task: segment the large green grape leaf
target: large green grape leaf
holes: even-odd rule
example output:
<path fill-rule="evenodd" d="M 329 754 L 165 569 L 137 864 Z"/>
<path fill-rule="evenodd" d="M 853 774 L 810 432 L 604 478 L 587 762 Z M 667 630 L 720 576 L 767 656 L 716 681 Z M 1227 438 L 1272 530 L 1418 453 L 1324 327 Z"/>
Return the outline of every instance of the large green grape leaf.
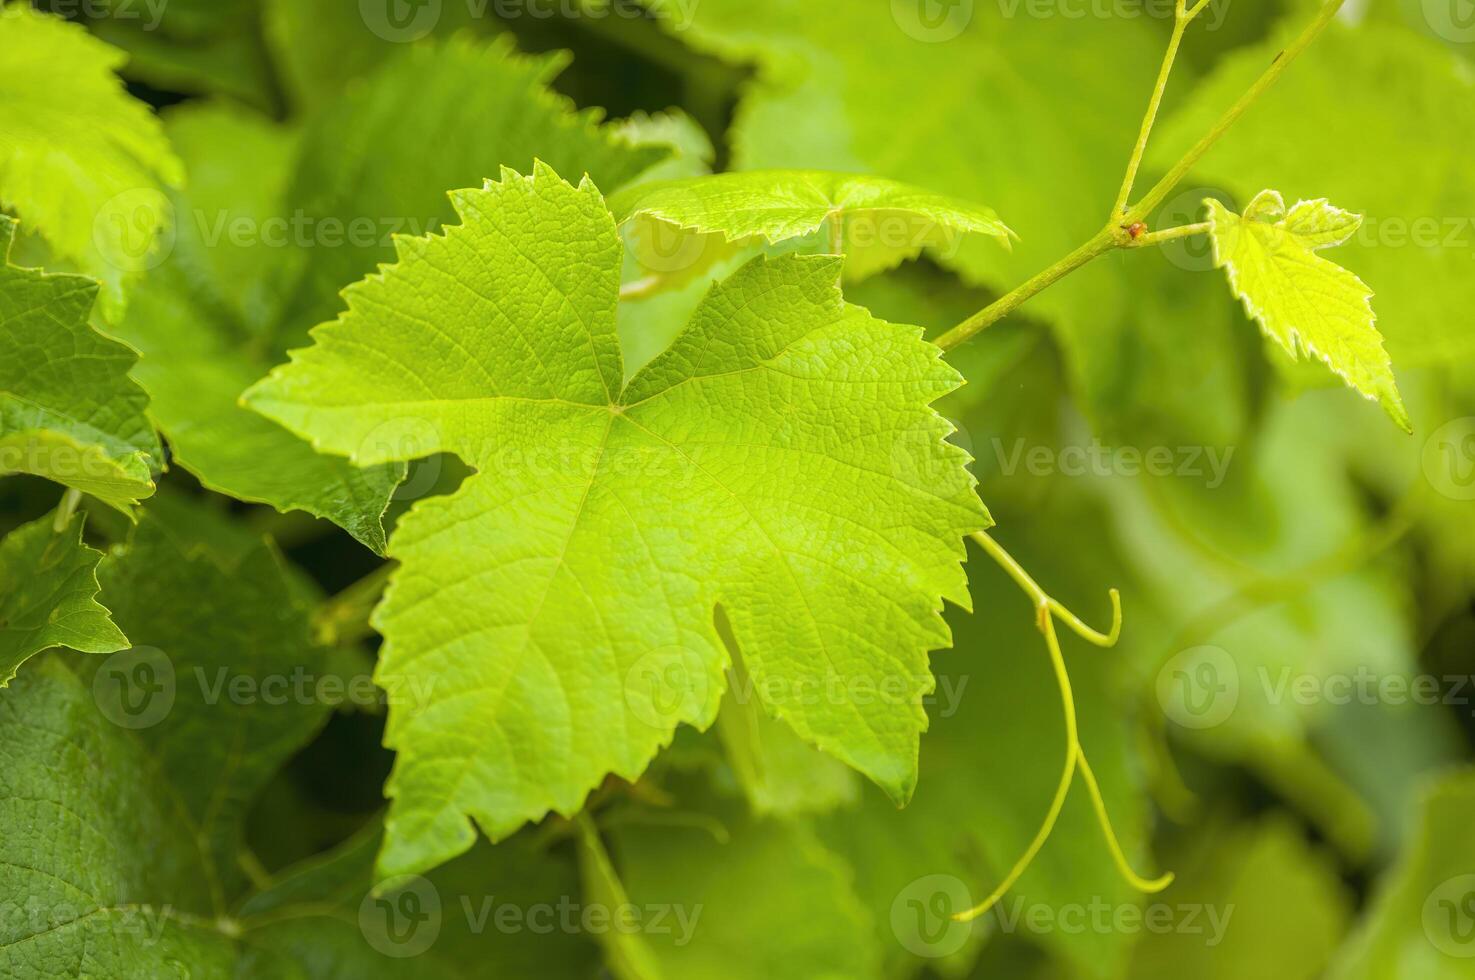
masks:
<path fill-rule="evenodd" d="M 1418 978 L 1422 980 L 1463 980 L 1475 973 L 1475 853 L 1469 830 L 1475 811 L 1475 776 L 1468 769 L 1451 772 L 1425 789 L 1419 800 L 1419 821 L 1398 864 L 1389 871 L 1354 938 L 1345 947 L 1330 975 L 1338 980 L 1381 980 L 1385 978 Z"/>
<path fill-rule="evenodd" d="M 28 3 L 11 3 L 0 9 L 0 45 L 7 53 L 0 70 L 0 205 L 17 213 L 26 229 L 39 231 L 55 252 L 106 284 L 105 300 L 114 307 L 121 301 L 124 274 L 141 271 L 168 217 L 160 187 L 179 183 L 183 173 L 149 107 L 129 97 L 114 72 L 126 59 L 122 53 L 90 36 L 83 27 L 32 11 Z"/>
<path fill-rule="evenodd" d="M 182 217 L 172 253 L 139 283 L 116 333 L 142 353 L 132 375 L 150 394 L 150 413 L 170 441 L 173 460 L 213 490 L 283 510 L 299 509 L 335 522 L 377 553 L 386 547 L 381 519 L 405 470 L 401 464 L 359 469 L 342 459 L 316 453 L 307 442 L 237 403 L 240 395 L 271 363 L 259 337 L 272 329 L 280 302 L 277 285 L 282 271 L 301 258 L 281 247 L 291 225 L 277 218 L 296 143 L 287 131 L 252 114 L 221 105 L 182 109 L 169 114 L 167 126 L 190 174 L 189 190 L 172 195 L 173 208 Z"/>
<path fill-rule="evenodd" d="M 73 275 L 54 275 L 11 265 L 8 258 L 17 224 L 0 214 L 0 473 L 33 473 L 92 495 L 124 511 L 154 491 L 151 468 L 161 454 L 158 440 L 146 416 L 147 396 L 127 375 L 136 358 L 131 350 L 98 334 L 87 323 L 99 286 L 91 279 Z"/>
<path fill-rule="evenodd" d="M 626 382 L 615 330 L 622 253 L 613 218 L 591 181 L 574 188 L 541 163 L 527 179 L 507 170 L 500 182 L 452 195 L 464 223 L 435 238 L 398 240 L 399 263 L 347 290 L 348 311 L 245 397 L 252 405 L 327 449 L 371 465 L 398 458 L 394 444 L 367 444 L 365 434 L 386 424 L 422 434 L 423 452 L 454 452 L 479 471 L 452 496 L 422 502 L 400 523 L 389 552 L 403 563 L 373 621 L 386 638 L 378 676 L 435 678 L 427 704 L 391 710 L 386 742 L 400 751 L 388 791 L 393 798 L 381 873 L 420 870 L 465 850 L 474 840 L 470 816 L 495 840 L 551 810 L 571 814 L 607 772 L 634 779 L 681 722 L 707 726 L 722 695 L 724 658 L 712 617 L 721 603 L 766 706 L 802 736 L 868 775 L 902 803 L 913 791 L 924 693 L 932 688 L 926 651 L 948 644 L 941 599 L 967 603 L 960 536 L 989 522 L 945 422 L 927 406 L 959 381 L 915 329 L 890 325 L 844 303 L 837 286 L 839 258 L 793 256 L 752 262 L 711 292 L 674 345 Z"/>
<path fill-rule="evenodd" d="M 610 206 L 621 223 L 644 220 L 661 222 L 689 235 L 719 234 L 732 243 L 757 238 L 772 243 L 810 235 L 826 227 L 838 254 L 845 254 L 847 275 L 856 280 L 893 267 L 920 254 L 924 247 L 955 249 L 964 233 L 989 235 L 1009 248 L 1012 233 L 990 208 L 882 178 L 811 171 L 753 171 L 641 184 L 612 197 Z M 667 245 L 676 253 L 687 247 L 678 240 Z"/>
<path fill-rule="evenodd" d="M 665 146 L 631 146 L 593 110 L 579 111 L 548 85 L 569 62 L 565 55 L 526 56 L 517 54 L 509 37 L 482 42 L 460 35 L 445 43 L 411 47 L 336 101 L 320 109 L 306 125 L 296 169 L 286 191 L 286 208 L 294 220 L 302 220 L 309 245 L 306 262 L 291 273 L 278 336 L 286 346 L 303 341 L 309 328 L 334 316 L 340 305 L 339 290 L 395 257 L 392 234 L 427 234 L 454 217 L 446 190 L 475 185 L 504 165 L 527 172 L 536 156 L 563 174 L 588 174 L 603 188 L 613 191 L 670 155 Z"/>
<path fill-rule="evenodd" d="M 1381 405 L 1401 428 L 1412 431 L 1371 306 L 1372 290 L 1354 274 L 1318 255 L 1317 251 L 1346 242 L 1362 224 L 1362 217 L 1331 206 L 1326 200 L 1301 201 L 1288 209 L 1278 191 L 1260 191 L 1239 216 L 1211 197 L 1206 202 L 1216 266 L 1226 269 L 1232 291 L 1244 304 L 1247 313 L 1292 357 L 1317 356 L 1350 386 Z"/>
<path fill-rule="evenodd" d="M 13 530 L 0 541 L 0 688 L 9 683 L 23 663 L 38 653 L 58 645 L 89 653 L 110 653 L 127 647 L 129 642 L 96 599 L 99 587 L 95 570 L 103 555 L 82 543 L 83 516 L 75 513 L 58 529 L 54 514 Z"/>
<path fill-rule="evenodd" d="M 1399 368 L 1470 359 L 1475 337 L 1451 310 L 1475 306 L 1475 283 L 1470 252 L 1470 215 L 1475 215 L 1475 192 L 1465 173 L 1475 146 L 1475 84 L 1456 58 L 1437 43 L 1391 23 L 1368 23 L 1357 28 L 1334 22 L 1277 83 L 1205 157 L 1195 170 L 1198 178 L 1246 203 L 1264 187 L 1277 187 L 1294 197 L 1325 197 L 1365 215 L 1354 249 L 1345 250 L 1344 264 L 1376 290 L 1380 329 Z M 1279 51 L 1289 23 L 1269 41 L 1232 54 L 1160 128 L 1150 159 L 1163 166 L 1198 138 Z M 1314 134 L 1304 130 L 1307 119 L 1317 120 Z"/>
<path fill-rule="evenodd" d="M 598 953 L 593 943 L 561 935 L 554 944 L 532 917 L 545 907 L 553 915 L 579 891 L 572 857 L 542 850 L 524 839 L 481 849 L 429 877 L 396 881 L 384 895 L 370 891 L 378 833 L 373 827 L 326 855 L 285 871 L 263 890 L 226 906 L 215 892 L 216 869 L 155 749 L 101 712 L 95 695 L 58 659 L 47 659 L 24 672 L 0 698 L 0 814 L 8 830 L 0 844 L 0 885 L 8 896 L 24 896 L 0 922 L 0 972 L 13 977 L 81 976 L 147 980 L 179 975 L 208 980 L 256 977 L 274 980 L 457 980 L 490 975 L 539 976 L 568 980 L 593 975 Z M 521 915 L 517 932 L 508 932 L 499 918 L 509 906 Z M 276 708 L 259 702 L 251 710 L 269 720 Z M 230 739 L 229 725 L 211 736 Z"/>

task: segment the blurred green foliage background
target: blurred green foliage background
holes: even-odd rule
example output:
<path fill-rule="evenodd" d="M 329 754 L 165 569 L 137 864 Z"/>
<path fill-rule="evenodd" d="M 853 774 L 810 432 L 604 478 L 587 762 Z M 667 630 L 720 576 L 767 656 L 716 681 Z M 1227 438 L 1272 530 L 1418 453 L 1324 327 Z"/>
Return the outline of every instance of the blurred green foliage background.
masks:
<path fill-rule="evenodd" d="M 1079 785 L 1043 853 L 995 912 L 967 926 L 944 918 L 989 892 L 1035 833 L 1057 780 L 1065 740 L 1058 697 L 1028 601 L 982 553 L 969 554 L 974 613 L 950 610 L 956 647 L 932 655 L 940 681 L 915 801 L 905 811 L 744 704 L 730 704 L 712 733 L 685 731 L 638 786 L 608 785 L 594 800 L 613 872 L 631 899 L 702 904 L 704 928 L 689 945 L 658 936 L 455 936 L 446 928 L 436 952 L 467 976 L 594 976 L 602 959 L 617 976 L 728 977 L 1446 978 L 1475 976 L 1475 183 L 1475 35 L 1464 0 L 1358 2 L 1212 152 L 1152 224 L 1193 222 L 1205 196 L 1241 204 L 1266 186 L 1367 214 L 1364 231 L 1336 257 L 1367 280 L 1416 429 L 1409 438 L 1319 367 L 1291 363 L 1260 340 L 1197 239 L 1103 257 L 950 357 L 970 383 L 940 405 L 970 453 L 999 538 L 1049 591 L 1093 625 L 1108 622 L 1107 587 L 1120 588 L 1127 619 L 1120 646 L 1104 651 L 1064 638 L 1084 735 L 1118 831 L 1137 867 L 1178 873 L 1167 892 L 1139 896 L 1118 877 Z M 156 20 L 143 0 L 78 7 L 45 2 L 126 51 L 129 91 L 159 109 L 188 169 L 201 172 L 239 151 L 249 168 L 274 166 L 250 146 L 188 145 L 191 114 L 210 106 L 314 148 L 315 203 L 340 214 L 445 216 L 444 193 L 546 152 L 516 146 L 497 158 L 454 110 L 467 79 L 507 85 L 496 67 L 458 69 L 453 45 L 510 44 L 523 53 L 572 52 L 548 84 L 568 100 L 682 147 L 669 172 L 789 167 L 881 174 L 991 205 L 1022 237 L 1012 254 L 972 241 L 847 288 L 848 300 L 939 333 L 1095 232 L 1118 184 L 1171 24 L 1171 5 L 1115 0 L 680 0 L 648 6 L 385 0 L 169 0 Z M 373 826 L 389 764 L 379 711 L 343 709 L 263 785 L 244 818 L 253 869 L 264 880 Z M 1159 175 L 1268 62 L 1314 4 L 1297 0 L 1214 0 L 1171 81 L 1146 176 Z M 313 603 L 375 570 L 376 556 L 325 521 L 229 501 L 172 467 L 151 507 L 212 547 L 270 534 Z M 224 296 L 236 326 L 220 341 L 265 368 L 336 308 L 336 290 L 373 266 L 363 254 L 327 259 L 291 297 Z M 489 894 L 502 879 L 535 895 L 607 888 L 587 856 L 578 887 L 572 831 L 548 825 L 522 833 L 440 893 Z M 707 285 L 704 278 L 621 311 L 626 350 L 660 351 Z M 38 518 L 56 505 L 55 485 L 17 476 L 0 482 L 0 530 Z M 455 460 L 420 464 L 422 494 L 456 486 Z M 95 509 L 88 532 L 99 545 L 128 533 L 117 517 Z M 345 671 L 372 658 L 373 637 L 354 636 Z M 192 172 L 186 193 L 210 193 L 209 174 Z"/>

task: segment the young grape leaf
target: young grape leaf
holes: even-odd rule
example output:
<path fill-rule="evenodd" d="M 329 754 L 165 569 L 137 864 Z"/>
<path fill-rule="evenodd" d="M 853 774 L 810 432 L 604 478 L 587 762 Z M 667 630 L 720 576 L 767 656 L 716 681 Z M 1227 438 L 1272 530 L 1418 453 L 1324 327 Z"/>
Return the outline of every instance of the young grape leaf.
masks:
<path fill-rule="evenodd" d="M 161 455 L 160 444 L 146 416 L 147 395 L 127 376 L 137 357 L 127 348 L 98 334 L 87 324 L 99 284 L 83 276 L 50 274 L 11 265 L 8 257 L 17 224 L 0 214 L 0 475 L 19 472 L 41 476 L 90 494 L 125 512 L 153 491 L 151 468 Z"/>
<path fill-rule="evenodd" d="M 1466 177 L 1466 163 L 1475 153 L 1475 78 L 1445 47 L 1394 22 L 1349 24 L 1338 18 L 1278 81 L 1274 90 L 1239 121 L 1230 137 L 1219 141 L 1195 169 L 1196 180 L 1245 202 L 1264 187 L 1279 187 L 1348 204 L 1368 216 L 1345 260 L 1349 269 L 1376 288 L 1380 327 L 1392 358 L 1402 370 L 1430 364 L 1459 364 L 1475 359 L 1475 331 L 1449 310 L 1475 308 L 1475 277 L 1470 274 L 1470 216 L 1475 215 L 1475 185 Z M 1265 43 L 1245 47 L 1228 55 L 1161 125 L 1148 162 L 1165 168 L 1198 139 L 1277 54 L 1301 21 L 1281 23 Z M 1308 118 L 1317 120 L 1315 135 L 1288 139 Z"/>
<path fill-rule="evenodd" d="M 1344 243 L 1355 233 L 1363 218 L 1332 206 L 1326 200 L 1300 201 L 1288 210 L 1279 192 L 1267 190 L 1259 192 L 1239 216 L 1213 198 L 1206 199 L 1215 266 L 1226 269 L 1232 292 L 1242 301 L 1248 315 L 1292 356 L 1314 355 L 1363 395 L 1381 404 L 1398 426 L 1412 431 L 1371 306 L 1372 290 L 1354 274 L 1316 254 L 1319 250 Z"/>
<path fill-rule="evenodd" d="M 141 271 L 147 264 L 158 234 L 171 220 L 160 187 L 179 184 L 183 173 L 150 109 L 126 94 L 114 71 L 127 59 L 123 53 L 91 37 L 83 26 L 34 11 L 28 3 L 11 3 L 0 9 L 0 49 L 7 53 L 0 67 L 0 205 L 17 212 L 27 230 L 38 230 L 57 255 L 72 261 L 105 284 L 104 305 L 120 308 L 124 275 Z"/>
<path fill-rule="evenodd" d="M 1381 886 L 1359 928 L 1328 975 L 1338 980 L 1378 980 L 1388 977 L 1416 977 L 1420 980 L 1463 980 L 1471 975 L 1472 954 L 1475 950 L 1475 848 L 1468 830 L 1475 815 L 1475 774 L 1469 768 L 1453 771 L 1426 788 L 1419 801 L 1419 824 L 1407 841 L 1404 855 Z"/>
<path fill-rule="evenodd" d="M 52 514 L 11 531 L 0 543 L 0 687 L 6 686 L 29 657 L 59 645 L 88 653 L 109 653 L 128 647 L 128 640 L 110 618 L 109 611 L 95 600 L 100 588 L 95 570 L 103 555 L 82 543 L 83 514 L 73 514 L 59 531 Z"/>
<path fill-rule="evenodd" d="M 610 205 L 620 222 L 647 220 L 674 226 L 679 235 L 719 234 L 732 243 L 758 238 L 771 243 L 807 236 L 827 227 L 831 236 L 828 251 L 846 255 L 846 276 L 859 280 L 918 256 L 924 247 L 953 248 L 964 233 L 989 235 L 1008 248 L 1013 234 L 990 208 L 883 178 L 812 171 L 791 170 L 730 173 L 638 185 L 611 197 Z"/>
<path fill-rule="evenodd" d="M 950 428 L 928 405 L 959 382 L 917 330 L 876 320 L 840 297 L 837 258 L 792 256 L 752 262 L 712 291 L 675 344 L 626 383 L 615 330 L 622 252 L 613 217 L 591 180 L 574 188 L 541 163 L 530 178 L 505 170 L 501 182 L 451 195 L 464 222 L 428 239 L 397 239 L 399 263 L 347 290 L 348 312 L 315 331 L 315 343 L 246 394 L 249 403 L 325 448 L 371 465 L 399 458 L 394 444 L 367 444 L 365 434 L 384 425 L 425 433 L 426 452 L 454 452 L 479 471 L 452 496 L 423 501 L 400 523 L 389 552 L 403 563 L 373 621 L 385 637 L 380 679 L 436 678 L 427 704 L 391 709 L 386 743 L 398 749 L 382 874 L 426 869 L 472 845 L 471 817 L 495 840 L 552 810 L 569 815 L 609 772 L 633 780 L 682 721 L 706 727 L 722 695 L 724 654 L 712 620 L 720 602 L 766 706 L 804 738 L 861 770 L 903 803 L 913 790 L 929 650 L 948 644 L 941 599 L 967 603 L 961 535 L 989 523 L 960 451 L 944 442 Z"/>
<path fill-rule="evenodd" d="M 341 458 L 317 454 L 307 442 L 239 404 L 239 395 L 271 365 L 259 339 L 273 329 L 280 298 L 276 293 L 283 269 L 294 260 L 274 235 L 290 226 L 276 217 L 296 145 L 284 129 L 238 108 L 196 105 L 170 113 L 166 126 L 190 173 L 189 190 L 171 196 L 180 220 L 173 252 L 134 288 L 126 314 L 114 332 L 142 353 L 132 375 L 150 395 L 150 414 L 170 441 L 173 459 L 209 489 L 283 510 L 301 510 L 332 521 L 379 554 L 385 549 L 382 517 L 405 471 L 402 463 L 360 470 Z M 244 228 L 252 237 L 231 237 Z"/>

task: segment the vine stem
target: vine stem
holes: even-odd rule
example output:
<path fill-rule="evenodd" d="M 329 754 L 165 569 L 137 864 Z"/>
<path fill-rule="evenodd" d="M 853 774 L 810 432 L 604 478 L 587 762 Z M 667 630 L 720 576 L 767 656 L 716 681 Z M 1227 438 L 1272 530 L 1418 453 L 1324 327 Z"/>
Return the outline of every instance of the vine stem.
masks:
<path fill-rule="evenodd" d="M 1089 627 L 1044 590 L 1004 548 L 983 531 L 971 536 L 1010 576 L 1031 599 L 1036 609 L 1037 625 L 1043 635 L 1060 694 L 1066 730 L 1066 755 L 1060 779 L 1046 815 L 1036 835 L 999 885 L 979 904 L 954 916 L 957 921 L 970 921 L 987 913 L 1019 880 L 1048 840 L 1062 812 L 1078 770 L 1081 774 L 1114 863 L 1122 877 L 1141 892 L 1154 893 L 1166 888 L 1175 879 L 1171 872 L 1153 879 L 1145 878 L 1132 869 L 1113 829 L 1101 790 L 1079 739 L 1078 720 L 1072 687 L 1055 626 L 1056 614 L 1084 639 L 1098 646 L 1109 647 L 1116 643 L 1121 629 L 1120 593 L 1112 589 L 1113 621 L 1110 631 L 1104 634 Z"/>
<path fill-rule="evenodd" d="M 1173 30 L 1145 115 L 1116 200 L 1111 210 L 1112 217 L 1125 213 L 1174 64 L 1183 38 L 1189 25 L 1203 8 L 1204 2 L 1190 10 L 1185 7 L 1185 0 L 1176 0 L 1175 19 Z"/>
<path fill-rule="evenodd" d="M 1147 217 L 1242 115 L 1277 81 L 1284 70 L 1324 31 L 1346 0 L 1328 0 L 1293 42 L 1281 51 L 1251 87 L 1218 119 L 1212 128 L 1134 205 L 1123 214 L 1114 213 L 1106 226 L 1073 252 L 943 334 L 935 343 L 945 351 L 951 350 L 1020 307 L 1027 300 L 1105 252 L 1142 243 L 1143 238 L 1152 239 L 1152 233 L 1133 239 L 1128 228 Z M 1175 57 L 1183 20 L 1191 20 L 1206 8 L 1208 0 L 1201 0 L 1178 16 L 1170 51 L 1142 127 L 1139 143 L 1143 152 L 1159 105 L 1167 74 Z M 1142 157 L 1135 148 L 1124 183 L 1128 196 Z M 1148 244 L 1156 244 L 1169 239 L 1157 238 Z"/>
<path fill-rule="evenodd" d="M 1216 122 L 1213 126 L 1128 213 L 1128 221 L 1142 219 L 1161 203 L 1183 179 L 1193 167 L 1224 134 L 1279 78 L 1283 71 L 1328 27 L 1346 0 L 1327 0 L 1316 16 L 1290 44 L 1279 52 L 1262 74 Z"/>
<path fill-rule="evenodd" d="M 935 341 L 944 352 L 953 349 L 1012 312 L 1032 297 L 1102 254 L 1116 246 L 1113 228 L 1106 228 L 1068 255 L 945 333 Z"/>

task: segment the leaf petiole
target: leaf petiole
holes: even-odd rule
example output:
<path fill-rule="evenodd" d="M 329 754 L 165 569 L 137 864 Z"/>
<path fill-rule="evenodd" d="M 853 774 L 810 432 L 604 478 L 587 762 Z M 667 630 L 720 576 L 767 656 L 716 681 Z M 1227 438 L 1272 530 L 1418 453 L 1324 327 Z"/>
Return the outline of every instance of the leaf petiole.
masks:
<path fill-rule="evenodd" d="M 1143 234 L 1129 242 L 1123 247 L 1132 248 L 1140 248 L 1158 245 L 1166 242 L 1196 235 L 1209 233 L 1211 226 L 1207 221 Z"/>

